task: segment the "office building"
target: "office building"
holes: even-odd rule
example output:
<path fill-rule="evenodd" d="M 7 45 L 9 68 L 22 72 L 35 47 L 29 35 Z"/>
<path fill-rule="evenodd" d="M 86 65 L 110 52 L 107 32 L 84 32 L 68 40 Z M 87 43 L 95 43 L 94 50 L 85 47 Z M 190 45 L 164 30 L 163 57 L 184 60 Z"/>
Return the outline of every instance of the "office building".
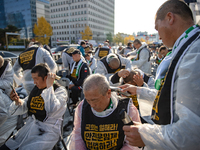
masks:
<path fill-rule="evenodd" d="M 0 28 L 4 28 L 8 26 L 6 25 L 13 25 L 17 27 L 18 28 L 23 29 L 20 31 L 21 37 L 22 38 L 28 38 L 28 39 L 33 37 L 33 28 L 35 23 L 37 23 L 37 18 L 43 16 L 48 21 L 50 21 L 49 10 L 49 1 L 45 0 L 1 0 L 0 3 L 0 20 L 1 18 L 0 24 Z"/>
<path fill-rule="evenodd" d="M 113 0 L 50 0 L 51 17 L 50 22 L 53 29 L 53 35 L 51 39 L 52 43 L 52 45 L 56 46 L 57 44 L 56 43 L 60 41 L 68 41 L 72 43 L 77 43 L 82 37 L 81 32 L 84 32 L 86 26 L 89 26 L 92 31 L 93 35 L 93 40 L 95 40 L 98 42 L 102 42 L 106 40 L 106 36 L 110 31 L 114 36 L 114 9 L 115 1 Z"/>

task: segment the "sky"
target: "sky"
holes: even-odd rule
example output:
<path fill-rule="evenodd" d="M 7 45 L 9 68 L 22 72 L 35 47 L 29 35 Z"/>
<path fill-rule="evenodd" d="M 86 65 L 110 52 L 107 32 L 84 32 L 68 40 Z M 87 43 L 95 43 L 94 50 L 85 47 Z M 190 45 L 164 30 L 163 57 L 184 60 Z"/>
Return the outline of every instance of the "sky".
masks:
<path fill-rule="evenodd" d="M 155 17 L 155 15 L 158 9 L 166 0 L 115 0 L 115 30 L 114 32 L 115 34 L 119 32 L 127 34 L 131 34 L 132 35 L 134 31 L 136 35 L 140 30 L 142 32 L 147 31 L 149 35 L 150 34 L 157 33 L 157 32 L 154 27 Z"/>

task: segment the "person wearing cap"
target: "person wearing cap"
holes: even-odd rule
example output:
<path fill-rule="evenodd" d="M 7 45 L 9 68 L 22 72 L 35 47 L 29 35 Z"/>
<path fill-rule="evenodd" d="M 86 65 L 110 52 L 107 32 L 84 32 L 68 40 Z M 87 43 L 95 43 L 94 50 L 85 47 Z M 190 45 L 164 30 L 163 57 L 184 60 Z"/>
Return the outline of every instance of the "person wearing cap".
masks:
<path fill-rule="evenodd" d="M 108 55 L 104 57 L 99 61 L 98 61 L 97 65 L 97 69 L 96 69 L 95 73 L 99 73 L 106 76 L 109 81 L 109 77 L 113 74 L 119 71 L 120 70 L 125 68 L 128 69 L 128 68 L 131 69 L 131 65 L 130 60 L 121 56 L 120 55 L 111 53 L 111 54 Z"/>
<path fill-rule="evenodd" d="M 50 72 L 50 69 L 47 64 L 41 63 L 33 67 L 31 71 L 31 75 L 34 81 L 35 85 L 29 96 L 24 99 L 20 99 L 16 92 L 11 92 L 10 99 L 13 100 L 9 108 L 9 113 L 11 116 L 22 115 L 27 113 L 28 117 L 25 124 L 17 133 L 7 140 L 5 144 L 0 147 L 0 150 L 12 150 L 16 149 L 29 150 L 40 150 L 38 149 L 44 150 L 48 150 L 52 149 L 59 139 L 61 130 L 62 118 L 66 110 L 66 101 L 68 96 L 65 88 L 55 83 L 56 74 Z"/>
<path fill-rule="evenodd" d="M 99 60 L 104 57 L 113 52 L 111 50 L 108 46 L 109 46 L 109 43 L 105 42 L 104 41 L 104 46 L 98 49 L 95 54 L 94 57 L 95 58 L 98 60 Z"/>
<path fill-rule="evenodd" d="M 69 150 L 87 150 L 96 149 L 101 150 L 99 149 L 110 150 L 137 150 L 137 147 L 130 146 L 125 137 L 122 129 L 123 123 L 122 118 L 119 117 L 119 114 L 123 108 L 133 121 L 140 121 L 139 115 L 137 110 L 130 99 L 131 98 L 125 98 L 119 97 L 116 93 L 111 91 L 109 84 L 105 76 L 98 74 L 93 74 L 88 77 L 84 82 L 83 87 L 83 92 L 86 98 L 80 102 L 75 111 L 74 127 L 72 132 L 71 137 L 69 144 Z"/>
<path fill-rule="evenodd" d="M 4 60 L 4 59 L 1 55 L 0 57 L 0 89 L 4 91 L 5 93 L 9 95 L 12 89 L 11 90 L 10 83 L 12 86 L 13 82 L 13 75 L 14 73 L 12 69 L 12 66 L 9 60 Z"/>
<path fill-rule="evenodd" d="M 54 60 L 51 56 L 49 52 L 45 49 L 41 47 L 40 48 L 40 43 L 37 42 L 35 43 L 27 49 L 20 53 L 19 57 L 18 58 L 13 67 L 14 72 L 17 77 L 22 81 L 23 85 L 27 92 L 29 94 L 35 85 L 31 76 L 31 69 L 36 65 L 40 63 L 47 63 L 51 70 L 51 72 L 56 73 L 57 67 L 57 66 Z M 23 74 L 21 77 L 21 73 L 23 70 Z"/>
<path fill-rule="evenodd" d="M 71 103 L 75 105 L 78 101 L 79 94 L 81 94 L 83 81 L 85 80 L 88 75 L 90 75 L 90 71 L 88 65 L 87 66 L 87 62 L 84 61 L 86 60 L 81 59 L 81 54 L 80 50 L 76 49 L 74 49 L 73 53 L 72 51 L 72 56 L 74 63 L 72 65 L 71 72 L 69 78 L 71 81 L 70 85 L 69 86 L 69 90 L 70 88 L 72 92 L 71 95 L 73 103 Z"/>
<path fill-rule="evenodd" d="M 72 65 L 74 61 L 72 57 L 72 52 L 73 52 L 75 48 L 73 47 L 68 48 L 64 49 L 63 53 L 62 54 L 62 62 L 63 68 L 70 70 L 71 70 L 72 66 Z M 81 55 L 81 59 L 84 60 L 86 59 Z"/>

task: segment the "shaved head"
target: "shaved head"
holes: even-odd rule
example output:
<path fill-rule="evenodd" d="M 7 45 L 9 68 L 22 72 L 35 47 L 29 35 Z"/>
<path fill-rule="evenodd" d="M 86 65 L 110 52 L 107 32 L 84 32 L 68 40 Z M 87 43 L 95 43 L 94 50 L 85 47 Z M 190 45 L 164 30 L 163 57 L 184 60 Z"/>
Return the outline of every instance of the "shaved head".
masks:
<path fill-rule="evenodd" d="M 179 15 L 183 20 L 193 20 L 193 17 L 192 12 L 188 6 L 184 1 L 180 0 L 169 0 L 167 1 L 163 4 L 161 5 L 156 14 L 156 20 L 163 20 L 169 11 L 170 13 L 171 11 L 171 13 Z"/>

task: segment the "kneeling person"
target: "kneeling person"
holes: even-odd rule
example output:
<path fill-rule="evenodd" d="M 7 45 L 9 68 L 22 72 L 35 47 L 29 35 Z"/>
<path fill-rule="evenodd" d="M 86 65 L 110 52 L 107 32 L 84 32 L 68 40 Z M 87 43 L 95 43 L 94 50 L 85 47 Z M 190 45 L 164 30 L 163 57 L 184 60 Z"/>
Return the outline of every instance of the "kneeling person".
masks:
<path fill-rule="evenodd" d="M 13 115 L 21 115 L 27 113 L 29 117 L 24 126 L 1 147 L 0 148 L 2 150 L 17 149 L 19 148 L 23 150 L 30 149 L 28 150 L 43 149 L 52 149 L 59 139 L 61 125 L 62 121 L 62 117 L 66 109 L 66 105 L 67 93 L 64 87 L 60 87 L 60 86 L 54 83 L 56 75 L 52 73 L 49 73 L 50 69 L 46 64 L 38 64 L 31 70 L 31 74 L 34 81 L 35 86 L 28 97 L 23 100 L 18 98 L 20 97 L 15 93 L 11 92 L 10 97 L 13 101 L 10 106 L 9 112 Z"/>
<path fill-rule="evenodd" d="M 109 150 L 113 149 L 130 150 L 138 148 L 130 146 L 124 138 L 124 133 L 122 130 L 123 123 L 119 116 L 119 112 L 123 109 L 125 109 L 130 117 L 134 121 L 140 122 L 140 120 L 138 112 L 129 98 L 124 98 L 118 97 L 115 93 L 111 93 L 110 86 L 109 88 L 109 83 L 106 78 L 102 75 L 98 74 L 93 74 L 88 77 L 84 82 L 83 86 L 83 90 L 85 97 L 85 99 L 79 103 L 75 113 L 74 127 L 70 144 L 70 149 L 88 150 L 95 149 L 105 149 Z"/>

